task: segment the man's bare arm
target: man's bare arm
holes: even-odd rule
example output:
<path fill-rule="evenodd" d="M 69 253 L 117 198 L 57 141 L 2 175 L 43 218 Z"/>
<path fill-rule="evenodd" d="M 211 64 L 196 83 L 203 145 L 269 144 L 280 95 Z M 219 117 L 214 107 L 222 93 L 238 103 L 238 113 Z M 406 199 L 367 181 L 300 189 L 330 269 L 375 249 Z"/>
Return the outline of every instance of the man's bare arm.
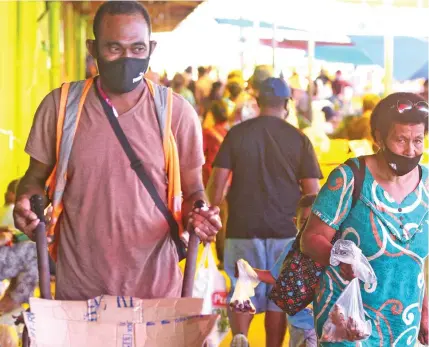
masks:
<path fill-rule="evenodd" d="M 44 195 L 45 183 L 52 171 L 53 167 L 47 165 L 40 162 L 33 158 L 30 158 L 30 162 L 29 167 L 23 177 L 20 181 L 17 190 L 17 201 L 19 197 L 24 195 L 30 197 L 35 194 Z"/>
<path fill-rule="evenodd" d="M 44 192 L 45 183 L 54 168 L 40 162 L 33 158 L 30 158 L 30 164 L 24 176 L 20 181 L 17 191 L 17 198 L 13 214 L 14 217 L 15 227 L 31 237 L 34 230 L 39 222 L 36 215 L 31 210 L 29 198 L 35 194 L 45 196 L 45 190 Z"/>
<path fill-rule="evenodd" d="M 300 181 L 301 191 L 302 191 L 302 195 L 309 195 L 318 194 L 318 193 L 320 189 L 319 179 L 315 178 L 305 178 Z"/>
<path fill-rule="evenodd" d="M 192 222 L 196 232 L 202 241 L 212 241 L 217 232 L 221 227 L 220 219 L 218 218 L 219 210 L 217 206 L 211 206 L 208 212 L 198 211 L 198 213 L 193 213 L 193 205 L 195 201 L 200 200 L 207 201 L 202 180 L 202 168 L 200 167 L 192 170 L 187 170 L 181 173 L 181 180 L 183 196 L 182 211 L 184 225 L 187 226 L 188 222 Z"/>
<path fill-rule="evenodd" d="M 215 167 L 212 172 L 207 187 L 207 192 L 210 203 L 213 205 L 219 206 L 225 198 L 225 194 L 229 178 L 231 174 L 231 170 L 223 168 L 219 168 Z"/>

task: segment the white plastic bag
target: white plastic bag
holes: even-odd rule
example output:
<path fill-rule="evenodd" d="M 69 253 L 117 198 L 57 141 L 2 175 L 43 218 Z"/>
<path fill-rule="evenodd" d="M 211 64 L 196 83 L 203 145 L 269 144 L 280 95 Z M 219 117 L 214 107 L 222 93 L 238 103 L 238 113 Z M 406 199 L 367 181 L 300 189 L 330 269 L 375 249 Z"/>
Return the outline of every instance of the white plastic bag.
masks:
<path fill-rule="evenodd" d="M 225 279 L 217 268 L 210 244 L 207 244 L 204 248 L 201 259 L 196 270 L 196 275 L 193 290 L 193 297 L 204 299 L 203 304 L 202 314 L 218 314 L 219 316 L 214 329 L 209 336 L 206 342 L 208 347 L 218 347 L 228 333 L 230 328 L 227 313 L 227 289 Z"/>
<path fill-rule="evenodd" d="M 366 321 L 359 282 L 361 280 L 366 283 L 374 283 L 378 280 L 370 264 L 359 248 L 351 241 L 345 240 L 338 240 L 332 248 L 330 261 L 331 265 L 337 266 L 341 263 L 351 264 L 354 272 L 358 276 L 348 284 L 329 313 L 329 316 L 323 327 L 321 342 L 364 341 L 371 335 L 372 329 L 371 321 Z"/>
<path fill-rule="evenodd" d="M 335 242 L 331 251 L 330 264 L 333 266 L 337 266 L 341 263 L 344 263 L 352 265 L 353 272 L 363 283 L 374 284 L 377 280 L 376 276 L 373 270 L 366 257 L 362 253 L 362 251 L 358 248 L 354 242 L 347 240 L 339 240 Z"/>
<path fill-rule="evenodd" d="M 371 335 L 372 330 L 371 321 L 365 321 L 365 317 L 359 283 L 359 279 L 355 277 L 344 290 L 335 304 L 330 311 L 329 316 L 323 327 L 321 342 L 364 341 Z"/>
<path fill-rule="evenodd" d="M 241 259 L 237 261 L 238 273 L 239 274 L 234 291 L 230 302 L 230 306 L 234 311 L 239 312 L 247 312 L 253 314 L 257 311 L 256 310 L 250 299 L 252 297 L 255 295 L 254 289 L 260 282 L 255 271 L 253 269 L 246 260 Z"/>

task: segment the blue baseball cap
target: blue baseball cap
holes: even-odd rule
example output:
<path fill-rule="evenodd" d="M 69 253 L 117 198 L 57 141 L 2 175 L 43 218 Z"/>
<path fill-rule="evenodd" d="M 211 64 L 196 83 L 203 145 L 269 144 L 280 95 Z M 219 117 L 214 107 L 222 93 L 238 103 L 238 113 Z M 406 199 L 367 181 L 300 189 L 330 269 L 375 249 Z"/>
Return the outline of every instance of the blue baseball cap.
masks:
<path fill-rule="evenodd" d="M 276 97 L 283 98 L 288 99 L 286 98 L 291 98 L 291 91 L 287 83 L 283 79 L 279 78 L 270 77 L 261 82 L 259 90 L 259 94 L 268 97 Z"/>

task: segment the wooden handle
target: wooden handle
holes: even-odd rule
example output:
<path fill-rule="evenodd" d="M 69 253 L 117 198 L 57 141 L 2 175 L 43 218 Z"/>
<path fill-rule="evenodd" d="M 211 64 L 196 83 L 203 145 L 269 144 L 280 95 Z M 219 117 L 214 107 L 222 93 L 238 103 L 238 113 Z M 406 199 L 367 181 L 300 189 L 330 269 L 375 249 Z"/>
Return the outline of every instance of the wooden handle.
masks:
<path fill-rule="evenodd" d="M 192 297 L 193 288 L 196 269 L 196 263 L 198 252 L 198 248 L 200 240 L 193 230 L 190 233 L 190 237 L 188 247 L 188 251 L 185 266 L 183 283 L 182 290 L 182 297 Z"/>
<path fill-rule="evenodd" d="M 34 232 L 36 243 L 38 263 L 39 281 L 41 296 L 44 299 L 52 299 L 50 288 L 50 278 L 49 263 L 48 248 L 46 230 L 45 220 L 44 213 L 44 201 L 42 196 L 38 195 L 33 195 L 30 199 L 31 208 L 33 212 L 37 215 L 40 222 Z"/>
<path fill-rule="evenodd" d="M 198 252 L 198 248 L 200 241 L 199 237 L 194 232 L 192 227 L 190 231 L 189 229 L 190 236 L 188 245 L 188 249 L 185 266 L 183 283 L 182 290 L 182 297 L 192 297 L 193 288 L 196 269 L 196 263 Z M 194 203 L 194 209 L 208 209 L 206 204 L 203 200 L 199 200 Z"/>

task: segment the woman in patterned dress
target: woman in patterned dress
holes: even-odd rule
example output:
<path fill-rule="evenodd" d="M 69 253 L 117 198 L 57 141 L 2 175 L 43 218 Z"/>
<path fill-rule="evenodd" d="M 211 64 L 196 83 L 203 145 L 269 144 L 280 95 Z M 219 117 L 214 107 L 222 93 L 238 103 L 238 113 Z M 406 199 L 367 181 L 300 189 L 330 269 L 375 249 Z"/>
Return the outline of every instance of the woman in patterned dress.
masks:
<path fill-rule="evenodd" d="M 327 266 L 316 292 L 314 307 L 317 334 L 320 340 L 323 326 L 331 309 L 350 280 L 355 277 L 351 265 L 341 263 L 339 267 L 329 266 L 332 239 L 338 231 L 341 238 L 355 242 L 369 261 L 377 276 L 377 284 L 369 285 L 360 282 L 364 307 L 372 323 L 372 333 L 368 340 L 360 342 L 321 343 L 320 346 L 414 346 L 418 339 L 423 344 L 428 344 L 428 308 L 425 287 L 424 261 L 428 254 L 428 203 L 429 178 L 427 168 L 418 165 L 424 149 L 423 144 L 428 124 L 428 105 L 417 95 L 410 93 L 394 93 L 382 100 L 371 115 L 371 129 L 373 137 L 381 149 L 378 153 L 364 158 L 366 166 L 365 176 L 359 201 L 351 208 L 354 180 L 352 170 L 346 165 L 341 165 L 332 172 L 313 206 L 312 214 L 301 241 L 301 250 L 315 261 Z"/>

